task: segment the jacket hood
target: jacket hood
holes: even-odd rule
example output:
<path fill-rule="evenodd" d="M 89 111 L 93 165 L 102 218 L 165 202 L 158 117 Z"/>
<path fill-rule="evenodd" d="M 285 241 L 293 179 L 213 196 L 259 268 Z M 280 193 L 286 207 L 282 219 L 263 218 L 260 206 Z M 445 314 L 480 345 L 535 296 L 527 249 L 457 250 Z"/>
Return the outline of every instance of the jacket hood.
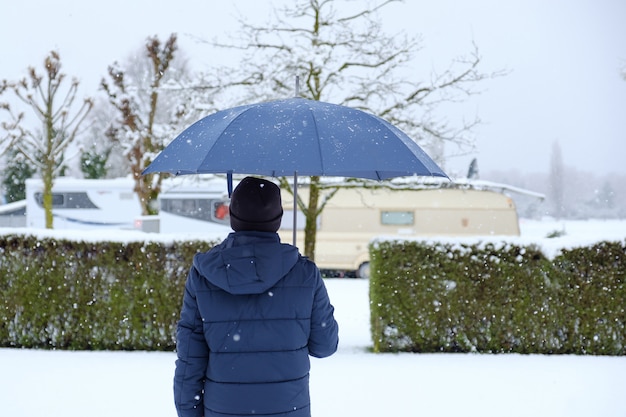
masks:
<path fill-rule="evenodd" d="M 194 256 L 193 265 L 209 282 L 232 294 L 259 294 L 271 288 L 291 270 L 299 259 L 298 249 L 291 245 L 281 243 L 277 233 L 265 232 L 246 231 L 232 233 L 221 243 L 209 251 Z"/>

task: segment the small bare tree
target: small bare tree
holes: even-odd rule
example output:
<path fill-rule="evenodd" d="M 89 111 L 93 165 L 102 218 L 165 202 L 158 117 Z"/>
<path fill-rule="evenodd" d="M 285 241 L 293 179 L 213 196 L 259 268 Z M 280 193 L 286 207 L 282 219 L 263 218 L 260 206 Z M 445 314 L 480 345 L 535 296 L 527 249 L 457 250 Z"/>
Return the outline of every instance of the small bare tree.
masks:
<path fill-rule="evenodd" d="M 77 110 L 73 112 L 80 81 L 74 78 L 65 93 L 62 88 L 66 76 L 61 71 L 61 63 L 59 53 L 53 50 L 44 60 L 44 75 L 40 75 L 33 66 L 28 68 L 28 77 L 16 82 L 2 81 L 0 92 L 12 91 L 19 102 L 29 106 L 40 123 L 38 128 L 28 127 L 24 112 L 15 112 L 9 103 L 1 103 L 0 108 L 4 110 L 8 118 L 0 124 L 6 134 L 1 141 L 0 153 L 4 154 L 8 149 L 13 149 L 24 155 L 26 159 L 36 167 L 43 180 L 43 202 L 46 228 L 53 228 L 52 203 L 52 189 L 54 180 L 61 171 L 64 153 L 80 132 L 80 127 L 93 106 L 92 98 L 85 98 Z"/>
<path fill-rule="evenodd" d="M 118 118 L 107 131 L 107 136 L 114 142 L 122 146 L 124 154 L 129 164 L 135 184 L 134 190 L 137 194 L 141 203 L 142 215 L 155 214 L 157 209 L 154 205 L 160 191 L 164 175 L 158 174 L 140 175 L 143 171 L 174 136 L 176 130 L 185 112 L 185 108 L 177 104 L 171 93 L 179 87 L 174 85 L 184 71 L 184 66 L 173 66 L 174 59 L 178 49 L 176 35 L 172 34 L 163 44 L 156 36 L 147 38 L 142 59 L 131 63 L 128 69 L 124 69 L 116 62 L 107 69 L 110 80 L 102 79 L 101 86 L 108 96 L 109 101 L 117 111 Z"/>

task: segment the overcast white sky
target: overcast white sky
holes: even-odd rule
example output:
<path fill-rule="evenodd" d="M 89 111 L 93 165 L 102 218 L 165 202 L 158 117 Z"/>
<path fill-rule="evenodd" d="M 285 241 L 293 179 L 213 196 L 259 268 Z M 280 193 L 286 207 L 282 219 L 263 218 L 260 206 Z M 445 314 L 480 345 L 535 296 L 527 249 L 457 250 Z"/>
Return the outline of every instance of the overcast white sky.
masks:
<path fill-rule="evenodd" d="M 626 174 L 626 82 L 620 75 L 620 69 L 626 67 L 626 1 L 618 0 L 410 0 L 388 8 L 384 18 L 390 29 L 403 28 L 413 34 L 423 34 L 424 48 L 419 56 L 421 66 L 442 70 L 456 56 L 470 51 L 474 40 L 483 56 L 483 71 L 507 69 L 512 72 L 508 76 L 483 84 L 486 91 L 466 106 L 468 119 L 476 113 L 485 123 L 476 130 L 478 153 L 454 160 L 446 166 L 447 172 L 465 174 L 472 157 L 477 156 L 481 173 L 497 170 L 517 169 L 522 172 L 548 172 L 552 143 L 559 141 L 565 165 L 600 174 L 615 173 Z M 24 76 L 28 66 L 40 67 L 45 56 L 54 48 L 60 52 L 64 73 L 81 79 L 81 94 L 95 96 L 99 81 L 106 73 L 107 66 L 117 60 L 123 61 L 141 46 L 146 37 L 157 34 L 163 39 L 171 33 L 178 33 L 181 46 L 196 68 L 220 58 L 205 53 L 188 35 L 209 39 L 226 31 L 237 31 L 233 14 L 235 7 L 252 18 L 265 21 L 272 2 L 260 0 L 109 0 L 97 3 L 79 0 L 23 0 L 19 2 L 4 1 L 0 7 L 0 79 L 14 80 Z"/>

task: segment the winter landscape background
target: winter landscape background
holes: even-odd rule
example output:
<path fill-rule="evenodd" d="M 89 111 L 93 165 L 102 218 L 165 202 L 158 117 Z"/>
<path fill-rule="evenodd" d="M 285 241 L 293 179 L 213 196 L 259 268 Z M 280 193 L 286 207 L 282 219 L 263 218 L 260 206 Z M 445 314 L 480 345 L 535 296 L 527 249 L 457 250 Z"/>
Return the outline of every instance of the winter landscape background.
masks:
<path fill-rule="evenodd" d="M 338 353 L 327 359 L 312 359 L 311 384 L 313 416 L 335 417 L 354 416 L 368 417 L 437 415 L 444 417 L 586 417 L 591 416 L 626 417 L 626 357 L 556 355 L 416 354 L 374 354 L 367 351 L 371 344 L 369 328 L 368 281 L 355 279 L 327 279 L 326 283 L 340 327 L 340 343 Z M 25 350 L 2 348 L 0 355 L 0 415 L 15 417 L 49 416 L 54 417 L 132 417 L 144 415 L 163 417 L 176 416 L 171 395 L 175 356 L 174 352 L 86 352 Z M 626 240 L 626 221 L 609 220 L 565 221 L 520 219 L 522 235 L 511 239 L 539 244 L 547 256 L 554 256 L 560 249 L 588 245 L 601 240 Z M 545 235 L 559 230 L 565 235 L 547 240 Z"/>
<path fill-rule="evenodd" d="M 622 111 L 626 102 L 626 53 L 621 42 L 625 35 L 622 19 L 626 3 L 616 0 L 568 2 L 564 0 L 546 2 L 535 0 L 500 2 L 493 0 L 475 0 L 464 2 L 442 0 L 437 2 L 399 2 L 385 9 L 383 17 L 388 33 L 399 31 L 423 37 L 423 50 L 411 71 L 424 78 L 447 67 L 454 58 L 469 51 L 474 42 L 480 50 L 485 71 L 508 70 L 507 75 L 484 84 L 477 95 L 462 106 L 443 113 L 456 128 L 463 120 L 477 114 L 482 122 L 475 130 L 476 149 L 449 159 L 444 167 L 451 177 L 465 177 L 472 158 L 477 157 L 480 179 L 507 184 L 545 194 L 544 203 L 514 195 L 520 216 L 539 219 L 544 215 L 574 219 L 597 218 L 626 218 L 626 173 L 624 165 L 626 121 Z M 186 59 L 193 70 L 207 70 L 217 63 L 229 62 L 237 68 L 237 61 L 228 53 L 213 50 L 204 42 L 218 36 L 237 34 L 239 14 L 254 23 L 265 24 L 279 6 L 290 3 L 283 0 L 263 1 L 241 0 L 219 3 L 190 0 L 112 1 L 101 7 L 64 0 L 52 3 L 39 0 L 27 0 L 13 4 L 0 15 L 0 42 L 4 55 L 0 79 L 17 80 L 25 76 L 30 65 L 40 70 L 44 58 L 53 48 L 61 54 L 64 73 L 81 81 L 79 98 L 85 96 L 104 99 L 98 84 L 107 74 L 107 67 L 115 62 L 127 64 L 141 54 L 146 37 L 157 35 L 163 40 L 173 32 L 179 35 L 181 58 Z M 71 175 L 78 176 L 77 159 L 66 155 Z M 101 130 L 96 140 L 88 136 L 85 146 L 102 142 Z M 128 170 L 112 172 L 110 176 L 128 175 Z"/>

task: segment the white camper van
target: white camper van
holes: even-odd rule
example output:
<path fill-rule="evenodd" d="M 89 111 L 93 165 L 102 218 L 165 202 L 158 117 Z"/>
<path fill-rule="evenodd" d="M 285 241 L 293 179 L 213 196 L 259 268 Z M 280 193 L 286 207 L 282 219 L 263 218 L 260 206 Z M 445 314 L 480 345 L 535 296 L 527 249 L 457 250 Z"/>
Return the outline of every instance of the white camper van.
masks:
<path fill-rule="evenodd" d="M 209 233 L 223 234 L 224 238 L 231 231 L 229 213 L 229 200 L 226 177 L 221 176 L 205 175 L 175 177 L 164 180 L 159 198 L 159 228 L 161 233 L 196 233 L 205 235 Z M 284 214 L 281 225 L 281 229 L 292 230 L 293 219 L 292 200 L 290 205 L 283 204 Z M 301 212 L 298 212 L 300 223 L 298 227 L 301 228 L 304 223 L 304 217 Z M 237 186 L 239 179 L 233 179 L 233 188 Z M 283 199 L 289 194 L 283 191 Z"/>
<path fill-rule="evenodd" d="M 11 228 L 18 227 L 25 227 L 26 223 L 26 199 L 17 201 L 1 205 L 0 206 L 0 227 L 7 227 Z"/>
<path fill-rule="evenodd" d="M 141 213 L 138 197 L 133 191 L 134 183 L 131 178 L 103 179 L 79 179 L 64 177 L 54 179 L 52 194 L 53 214 L 53 228 L 58 229 L 134 229 L 134 221 Z M 27 179 L 26 184 L 26 227 L 45 228 L 45 212 L 43 206 L 43 183 L 41 179 Z"/>
<path fill-rule="evenodd" d="M 165 180 L 162 185 L 162 191 L 159 196 L 159 232 L 164 233 L 223 233 L 225 237 L 231 231 L 228 208 L 229 202 L 226 179 L 215 176 L 198 175 L 176 177 Z"/>
<path fill-rule="evenodd" d="M 315 260 L 321 269 L 345 271 L 356 271 L 357 276 L 368 276 L 369 258 L 368 246 L 372 239 L 381 236 L 399 237 L 470 236 L 519 235 L 519 225 L 515 204 L 511 198 L 500 192 L 490 191 L 485 186 L 474 188 L 467 185 L 444 188 L 431 185 L 421 189 L 418 183 L 415 189 L 404 188 L 366 187 L 340 188 L 328 202 L 318 219 Z M 227 207 L 228 203 L 225 179 L 216 177 L 204 185 L 170 190 L 160 193 L 160 232 L 194 232 L 204 233 L 223 230 L 225 235 L 230 231 Z M 282 241 L 293 243 L 293 198 L 289 191 L 282 189 L 284 216 L 279 232 Z M 296 223 L 297 246 L 303 249 L 304 235 L 304 215 L 298 211 Z M 308 201 L 308 187 L 303 183 L 297 191 L 304 201 Z"/>

